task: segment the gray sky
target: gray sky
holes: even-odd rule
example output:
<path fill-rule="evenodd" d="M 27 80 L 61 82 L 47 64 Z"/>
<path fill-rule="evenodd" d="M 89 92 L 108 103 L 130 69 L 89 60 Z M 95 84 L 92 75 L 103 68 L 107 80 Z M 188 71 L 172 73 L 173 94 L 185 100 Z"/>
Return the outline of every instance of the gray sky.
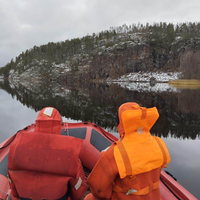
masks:
<path fill-rule="evenodd" d="M 170 22 L 175 24 L 179 22 L 199 22 L 200 16 L 200 0 L 144 0 L 99 0 L 0 0 L 0 67 L 4 66 L 4 65 L 24 51 L 31 48 L 35 45 L 38 46 L 52 42 L 66 41 L 65 40 L 84 36 L 88 34 L 97 33 L 101 31 L 108 30 L 112 27 L 120 26 L 125 23 L 128 25 L 139 22 L 144 24 L 158 22 Z"/>

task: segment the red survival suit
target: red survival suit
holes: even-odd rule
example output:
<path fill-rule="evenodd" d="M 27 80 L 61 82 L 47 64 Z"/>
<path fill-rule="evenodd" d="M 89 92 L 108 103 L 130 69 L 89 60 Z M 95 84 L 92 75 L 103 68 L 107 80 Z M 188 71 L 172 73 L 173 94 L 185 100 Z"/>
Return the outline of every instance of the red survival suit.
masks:
<path fill-rule="evenodd" d="M 83 168 L 79 159 L 79 155 L 82 144 L 82 140 L 68 136 L 59 135 L 61 130 L 61 119 L 60 115 L 56 109 L 48 107 L 43 109 L 39 114 L 36 123 L 36 131 L 32 132 L 22 131 L 18 132 L 16 137 L 10 149 L 8 164 L 8 173 L 11 183 L 11 191 L 14 197 L 18 198 L 37 199 L 59 199 L 63 197 L 67 198 L 69 195 L 72 200 L 80 200 L 87 190 Z"/>
<path fill-rule="evenodd" d="M 120 106 L 118 113 L 119 117 L 119 121 L 118 130 L 120 134 L 121 140 L 110 146 L 108 150 L 102 153 L 101 157 L 88 178 L 88 183 L 92 193 L 86 196 L 86 200 L 104 199 L 121 200 L 161 200 L 159 187 L 160 169 L 170 162 L 170 158 L 169 153 L 164 143 L 161 138 L 155 137 L 152 136 L 149 131 L 156 121 L 159 115 L 156 107 L 147 109 L 141 107 L 135 103 L 127 103 Z"/>

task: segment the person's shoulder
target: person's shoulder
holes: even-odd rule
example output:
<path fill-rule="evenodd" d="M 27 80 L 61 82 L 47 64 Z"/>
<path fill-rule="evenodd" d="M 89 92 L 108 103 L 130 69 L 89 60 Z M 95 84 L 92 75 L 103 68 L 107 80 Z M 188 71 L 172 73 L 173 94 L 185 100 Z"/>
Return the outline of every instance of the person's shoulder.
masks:
<path fill-rule="evenodd" d="M 156 139 L 159 140 L 159 141 L 163 146 L 167 148 L 165 143 L 162 138 L 161 138 L 157 136 L 152 136 Z"/>
<path fill-rule="evenodd" d="M 165 143 L 162 138 L 155 136 L 153 137 L 155 138 L 159 141 L 163 148 L 166 154 L 167 158 L 167 162 L 165 163 L 169 163 L 170 161 L 170 155 L 167 147 Z"/>
<path fill-rule="evenodd" d="M 105 156 L 109 154 L 112 154 L 114 150 L 114 148 L 116 145 L 115 141 L 114 143 L 109 146 L 105 149 L 101 151 L 101 155 L 105 155 Z"/>

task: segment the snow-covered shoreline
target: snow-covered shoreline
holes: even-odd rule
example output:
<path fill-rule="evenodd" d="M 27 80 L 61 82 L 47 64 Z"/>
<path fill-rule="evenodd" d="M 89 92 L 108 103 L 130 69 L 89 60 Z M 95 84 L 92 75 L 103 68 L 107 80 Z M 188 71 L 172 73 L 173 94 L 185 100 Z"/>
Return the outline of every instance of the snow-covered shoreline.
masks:
<path fill-rule="evenodd" d="M 144 92 L 142 91 L 153 92 L 179 92 L 180 90 L 168 84 L 169 81 L 178 79 L 181 77 L 181 73 L 179 72 L 148 72 L 142 73 L 144 72 L 139 72 L 137 73 L 132 73 L 125 75 L 124 75 L 119 78 L 112 81 L 112 82 L 121 86 L 122 88 L 127 89 L 133 91 Z"/>
<path fill-rule="evenodd" d="M 154 82 L 161 82 L 165 83 L 170 81 L 171 80 L 175 80 L 180 78 L 181 76 L 181 72 L 139 72 L 135 73 L 130 73 L 126 75 L 122 75 L 120 78 L 112 80 L 114 81 L 112 82 L 150 82 L 152 78 L 156 81 Z"/>

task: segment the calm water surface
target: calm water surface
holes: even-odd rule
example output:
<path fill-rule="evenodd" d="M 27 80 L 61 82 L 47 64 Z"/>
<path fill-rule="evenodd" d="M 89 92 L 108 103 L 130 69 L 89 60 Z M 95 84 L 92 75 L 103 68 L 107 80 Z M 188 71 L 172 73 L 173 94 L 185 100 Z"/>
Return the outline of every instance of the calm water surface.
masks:
<path fill-rule="evenodd" d="M 80 86 L 66 86 L 53 83 L 46 85 L 35 86 L 31 85 L 10 85 L 7 83 L 0 83 L 0 143 L 7 138 L 28 125 L 34 123 L 40 110 L 44 107 L 48 106 L 52 106 L 58 109 L 61 114 L 64 121 L 74 122 L 81 121 L 89 121 L 94 122 L 117 136 L 117 132 L 115 126 L 117 109 L 123 102 L 134 101 L 145 107 L 151 107 L 156 106 L 160 114 L 159 119 L 152 129 L 151 133 L 158 136 L 162 137 L 166 144 L 169 150 L 171 158 L 171 162 L 167 169 L 177 180 L 180 183 L 195 196 L 200 199 L 200 122 L 200 90 L 180 90 L 176 92 L 163 92 L 159 91 L 153 92 L 122 89 L 119 85 L 99 85 L 91 84 L 86 87 Z"/>

